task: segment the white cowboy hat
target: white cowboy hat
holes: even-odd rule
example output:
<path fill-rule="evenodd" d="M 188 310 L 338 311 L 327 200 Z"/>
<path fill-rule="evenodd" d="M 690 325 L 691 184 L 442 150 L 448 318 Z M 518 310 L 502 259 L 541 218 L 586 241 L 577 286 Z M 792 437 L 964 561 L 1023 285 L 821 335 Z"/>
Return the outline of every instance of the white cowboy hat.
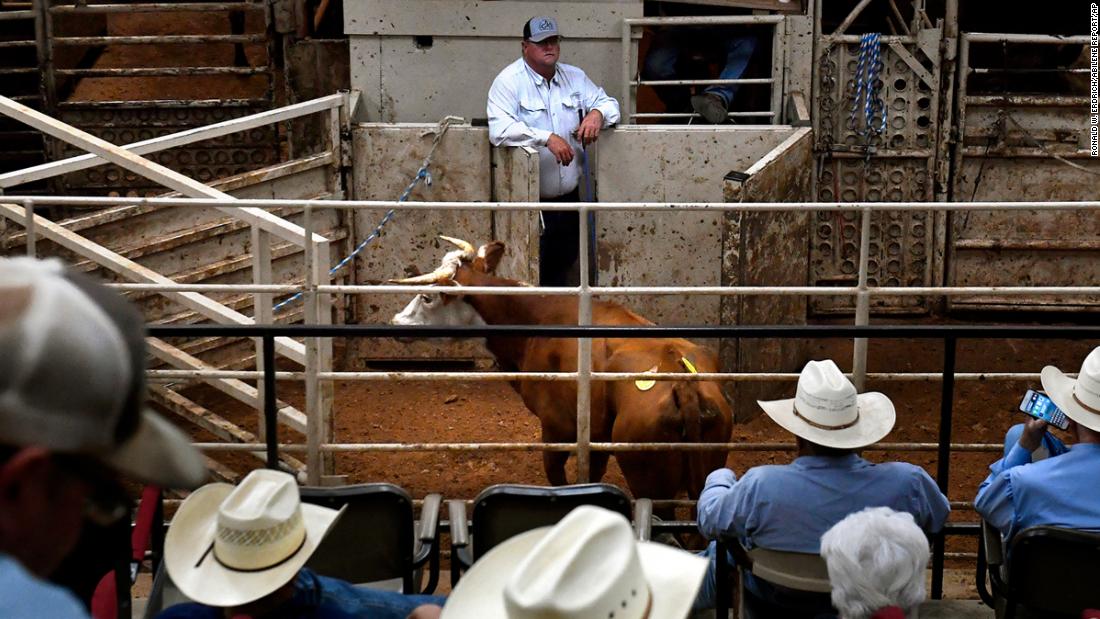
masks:
<path fill-rule="evenodd" d="M 476 562 L 451 593 L 442 611 L 442 619 L 575 619 L 592 617 L 622 619 L 680 619 L 688 615 L 706 570 L 706 560 L 686 552 L 656 543 L 634 541 L 630 524 L 619 514 L 593 506 L 581 506 L 574 510 L 555 526 L 536 529 L 513 537 L 497 546 Z"/>
<path fill-rule="evenodd" d="M 222 483 L 209 484 L 193 492 L 180 506 L 166 535 L 164 552 L 167 571 L 181 592 L 193 600 L 209 606 L 234 607 L 250 603 L 273 593 L 294 578 L 342 512 L 309 504 L 301 504 L 297 485 L 291 474 L 260 468 L 252 472 L 236 487 Z"/>
<path fill-rule="evenodd" d="M 844 375 L 832 360 L 809 361 L 800 374 L 795 398 L 773 401 L 757 401 L 771 419 L 788 431 L 815 444 L 841 449 L 854 449 L 872 444 L 884 438 L 893 428 L 896 418 L 894 405 L 886 395 L 876 392 L 857 394 L 855 386 Z"/>
<path fill-rule="evenodd" d="M 1100 347 L 1096 347 L 1084 360 L 1077 379 L 1070 378 L 1054 366 L 1045 366 L 1041 373 L 1041 380 L 1044 390 L 1057 407 L 1075 422 L 1095 431 L 1100 431 Z"/>

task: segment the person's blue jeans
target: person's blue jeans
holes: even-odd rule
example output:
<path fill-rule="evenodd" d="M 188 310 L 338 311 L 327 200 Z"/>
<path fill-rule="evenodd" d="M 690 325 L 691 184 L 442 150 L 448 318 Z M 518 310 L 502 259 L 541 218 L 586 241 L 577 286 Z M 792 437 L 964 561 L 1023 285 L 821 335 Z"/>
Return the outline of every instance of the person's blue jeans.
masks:
<path fill-rule="evenodd" d="M 642 76 L 644 80 L 668 80 L 679 79 L 683 77 L 679 67 L 682 51 L 688 44 L 683 33 L 676 33 L 674 28 L 664 28 L 656 34 L 644 61 Z M 738 79 L 744 74 L 757 43 L 756 36 L 734 36 L 725 40 L 725 64 L 718 78 L 725 79 Z M 682 87 L 658 86 L 655 90 L 670 112 L 676 112 L 688 109 L 689 89 Z M 718 95 L 729 106 L 738 90 L 738 85 L 713 85 L 706 88 L 705 92 Z"/>

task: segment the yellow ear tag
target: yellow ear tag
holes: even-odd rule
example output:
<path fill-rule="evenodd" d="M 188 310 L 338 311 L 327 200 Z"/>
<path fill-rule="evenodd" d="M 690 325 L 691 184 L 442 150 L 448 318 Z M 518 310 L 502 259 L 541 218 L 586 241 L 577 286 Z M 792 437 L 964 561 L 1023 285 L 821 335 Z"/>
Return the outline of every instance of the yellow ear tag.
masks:
<path fill-rule="evenodd" d="M 635 383 L 637 389 L 644 392 L 649 390 L 655 385 L 656 381 L 654 380 L 636 380 Z M 647 373 L 652 373 L 657 372 L 658 366 L 656 365 L 645 372 Z"/>
<path fill-rule="evenodd" d="M 699 373 L 692 363 L 685 357 L 681 357 L 681 362 L 689 372 L 693 374 Z"/>

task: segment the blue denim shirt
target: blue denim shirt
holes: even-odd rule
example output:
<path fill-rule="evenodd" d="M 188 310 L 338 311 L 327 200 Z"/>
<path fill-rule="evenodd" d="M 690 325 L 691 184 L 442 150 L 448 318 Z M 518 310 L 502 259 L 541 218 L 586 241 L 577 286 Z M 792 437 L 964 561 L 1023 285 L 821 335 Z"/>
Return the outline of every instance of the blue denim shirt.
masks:
<path fill-rule="evenodd" d="M 445 598 L 441 596 L 410 595 L 355 586 L 341 580 L 318 575 L 308 568 L 303 568 L 297 575 L 294 586 L 294 594 L 288 605 L 269 618 L 288 619 L 342 619 L 354 617 L 370 619 L 404 619 L 418 606 L 425 604 L 443 605 Z M 161 612 L 156 619 L 222 619 L 222 609 L 194 603 L 173 606 Z"/>
<path fill-rule="evenodd" d="M 60 619 L 89 619 L 88 612 L 76 597 L 67 590 L 39 579 L 32 575 L 17 561 L 8 555 L 0 554 L 0 617 L 16 619 L 35 619 L 45 617 Z"/>
<path fill-rule="evenodd" d="M 874 464 L 854 454 L 839 457 L 801 456 L 788 465 L 768 465 L 749 469 L 739 481 L 729 469 L 719 469 L 709 474 L 698 504 L 698 522 L 701 533 L 709 539 L 715 539 L 722 533 L 731 533 L 737 536 L 747 548 L 760 547 L 790 552 L 819 553 L 821 536 L 844 517 L 867 507 L 885 506 L 912 514 L 917 524 L 926 532 L 937 532 L 943 527 L 950 509 L 947 499 L 924 470 L 912 464 L 896 462 Z"/>
<path fill-rule="evenodd" d="M 1096 481 L 1100 476 L 1100 444 L 1077 444 L 1067 448 L 1048 433 L 1043 442 L 1051 457 L 1032 463 L 1032 454 L 1014 442 L 1006 446 L 1006 456 L 990 465 L 990 474 L 979 488 L 975 501 L 975 510 L 1009 540 L 1020 530 L 1033 526 L 1046 525 L 1082 530 L 1100 531 L 1100 493 L 1093 491 Z"/>

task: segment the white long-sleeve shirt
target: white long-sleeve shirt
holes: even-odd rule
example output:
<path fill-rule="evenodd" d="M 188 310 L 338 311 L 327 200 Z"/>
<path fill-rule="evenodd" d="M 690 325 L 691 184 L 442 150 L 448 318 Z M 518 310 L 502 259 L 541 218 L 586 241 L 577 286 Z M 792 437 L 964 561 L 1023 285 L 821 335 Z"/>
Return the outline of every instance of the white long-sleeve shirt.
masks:
<path fill-rule="evenodd" d="M 581 150 L 581 144 L 573 135 L 580 122 L 579 114 L 586 114 L 594 108 L 603 114 L 603 129 L 615 123 L 620 119 L 619 103 L 590 80 L 581 68 L 559 62 L 554 77 L 548 81 L 529 67 L 522 57 L 499 72 L 489 91 L 487 108 L 490 141 L 495 146 L 530 146 L 538 148 L 540 159 L 540 197 L 544 199 L 559 197 L 576 189 L 580 175 L 578 155 L 568 166 L 561 166 L 545 145 L 552 133 L 568 141 L 575 151 Z"/>

